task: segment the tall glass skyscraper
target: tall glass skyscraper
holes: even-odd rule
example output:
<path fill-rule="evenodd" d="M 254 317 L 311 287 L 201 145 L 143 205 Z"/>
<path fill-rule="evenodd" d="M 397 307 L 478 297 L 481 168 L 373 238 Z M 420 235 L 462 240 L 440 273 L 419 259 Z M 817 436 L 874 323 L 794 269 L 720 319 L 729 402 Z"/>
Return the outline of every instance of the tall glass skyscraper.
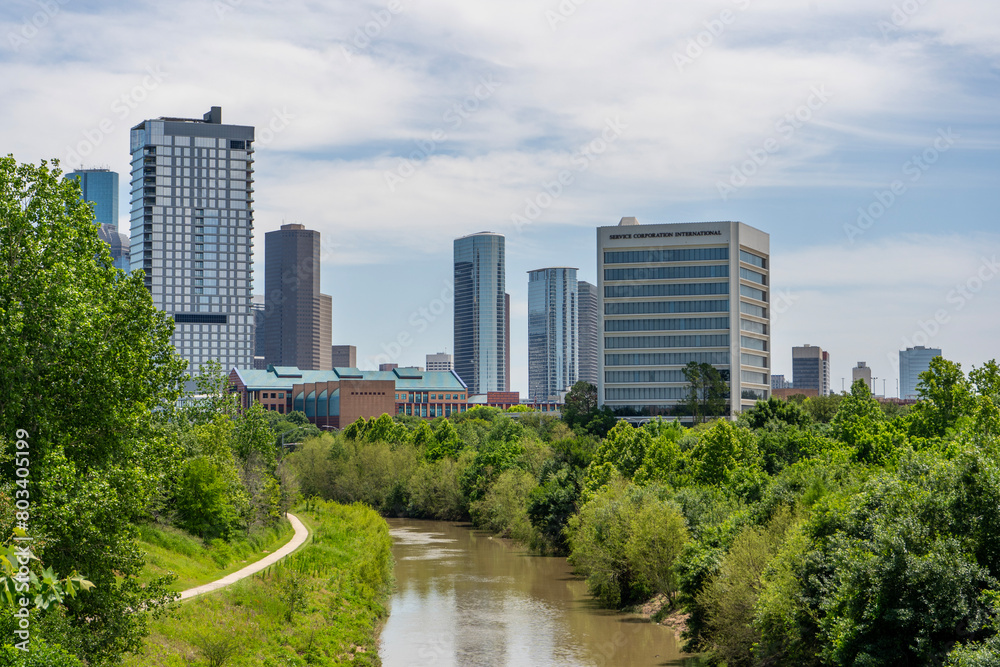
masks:
<path fill-rule="evenodd" d="M 96 223 L 102 225 L 110 225 L 117 229 L 118 225 L 119 185 L 119 173 L 105 169 L 81 169 L 69 173 L 65 178 L 73 178 L 79 181 L 83 200 L 93 203 Z"/>
<path fill-rule="evenodd" d="M 482 232 L 454 240 L 454 279 L 455 291 L 454 314 L 454 355 L 455 371 L 468 387 L 471 394 L 484 394 L 488 392 L 504 391 L 507 386 L 506 340 L 507 322 L 505 302 L 505 236 L 490 232 Z"/>
<path fill-rule="evenodd" d="M 222 124 L 222 108 L 214 106 L 202 119 L 162 118 L 142 122 L 131 129 L 131 270 L 145 270 L 145 286 L 150 290 L 155 306 L 171 315 L 177 324 L 172 340 L 179 355 L 189 361 L 189 372 L 197 374 L 202 363 L 217 359 L 224 369 L 253 367 L 253 316 L 251 312 L 251 286 L 253 210 L 253 127 Z"/>
<path fill-rule="evenodd" d="M 600 338 L 598 328 L 598 295 L 596 286 L 584 281 L 578 281 L 578 380 L 588 382 L 596 387 L 598 383 L 599 367 L 599 344 Z"/>
<path fill-rule="evenodd" d="M 917 386 L 920 380 L 919 375 L 929 370 L 930 363 L 936 356 L 942 356 L 942 350 L 938 348 L 929 348 L 922 346 L 918 346 L 899 351 L 899 362 L 900 392 L 899 399 L 918 399 Z"/>
<path fill-rule="evenodd" d="M 578 285 L 576 268 L 556 267 L 529 271 L 528 312 L 528 395 L 530 400 L 543 401 L 558 397 L 560 393 L 568 390 L 578 379 Z"/>

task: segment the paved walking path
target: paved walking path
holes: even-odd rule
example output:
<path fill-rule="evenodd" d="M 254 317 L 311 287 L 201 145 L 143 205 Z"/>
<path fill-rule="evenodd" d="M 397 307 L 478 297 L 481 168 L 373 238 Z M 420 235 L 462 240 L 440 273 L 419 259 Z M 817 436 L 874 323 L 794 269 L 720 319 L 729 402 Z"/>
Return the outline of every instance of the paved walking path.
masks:
<path fill-rule="evenodd" d="M 288 543 L 266 557 L 222 578 L 212 582 L 180 592 L 180 601 L 223 588 L 260 571 L 271 565 L 291 553 L 305 542 L 309 535 L 309 531 L 301 521 L 295 515 L 289 513 L 285 514 L 294 528 L 294 536 Z"/>

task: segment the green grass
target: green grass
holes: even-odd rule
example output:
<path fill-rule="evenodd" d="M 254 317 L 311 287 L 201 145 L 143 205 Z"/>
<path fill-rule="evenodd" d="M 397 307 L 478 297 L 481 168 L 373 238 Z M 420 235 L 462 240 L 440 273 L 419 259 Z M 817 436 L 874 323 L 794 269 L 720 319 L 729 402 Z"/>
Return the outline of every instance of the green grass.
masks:
<path fill-rule="evenodd" d="M 172 573 L 177 575 L 177 579 L 169 588 L 173 591 L 180 591 L 216 580 L 238 570 L 278 549 L 292 538 L 294 531 L 286 518 L 272 527 L 252 534 L 247 538 L 227 543 L 221 540 L 205 541 L 174 527 L 158 524 L 140 526 L 140 545 L 147 555 L 147 563 L 138 579 L 143 584 L 157 577 Z"/>
<path fill-rule="evenodd" d="M 226 667 L 265 667 L 317 665 L 379 665 L 376 636 L 384 619 L 392 577 L 391 541 L 385 521 L 367 506 L 318 502 L 296 512 L 313 532 L 307 544 L 276 565 L 227 589 L 196 598 L 176 606 L 170 614 L 153 620 L 143 654 L 126 658 L 126 667 L 183 667 L 214 664 Z M 208 661 L 213 653 L 224 660 L 214 663 Z"/>

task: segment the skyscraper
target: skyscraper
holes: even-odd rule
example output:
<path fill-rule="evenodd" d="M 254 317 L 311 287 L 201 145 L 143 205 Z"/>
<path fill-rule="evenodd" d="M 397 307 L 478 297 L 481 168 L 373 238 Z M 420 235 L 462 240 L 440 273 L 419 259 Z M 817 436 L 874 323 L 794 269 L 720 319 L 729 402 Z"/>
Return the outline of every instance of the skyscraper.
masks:
<path fill-rule="evenodd" d="M 119 181 L 118 173 L 105 169 L 86 169 L 71 172 L 65 177 L 77 180 L 81 188 L 81 198 L 85 201 L 92 203 L 99 236 L 109 246 L 115 267 L 124 270 L 127 274 L 130 270 L 130 237 L 118 231 Z"/>
<path fill-rule="evenodd" d="M 507 352 L 507 309 L 505 299 L 505 236 L 490 232 L 482 232 L 454 240 L 454 343 L 455 371 L 468 387 L 471 394 L 483 394 L 493 391 L 504 391 L 508 385 Z"/>
<path fill-rule="evenodd" d="M 302 370 L 327 370 L 332 368 L 332 297 L 320 293 L 320 232 L 306 229 L 302 224 L 285 224 L 280 229 L 265 234 L 265 315 L 264 324 L 265 356 L 269 364 L 277 366 L 294 366 Z"/>
<path fill-rule="evenodd" d="M 918 346 L 899 351 L 900 399 L 918 399 L 917 387 L 920 381 L 919 374 L 929 370 L 930 363 L 936 356 L 942 356 L 942 350 L 938 348 L 929 348 L 922 346 Z"/>
<path fill-rule="evenodd" d="M 566 391 L 577 381 L 578 369 L 577 321 L 578 317 L 578 285 L 576 268 L 556 267 L 529 271 L 528 303 L 528 395 L 530 400 L 544 401 L 553 398 Z"/>
<path fill-rule="evenodd" d="M 868 366 L 866 362 L 859 361 L 857 366 L 852 369 L 852 383 L 860 379 L 864 381 L 872 393 L 874 393 L 874 384 L 873 380 L 872 369 Z"/>
<path fill-rule="evenodd" d="M 202 119 L 162 118 L 144 121 L 131 129 L 131 270 L 143 270 L 155 306 L 171 315 L 177 324 L 172 340 L 180 356 L 188 360 L 190 373 L 198 373 L 200 365 L 210 360 L 218 360 L 224 369 L 253 367 L 253 317 L 250 311 L 253 215 L 253 127 L 222 124 L 220 107 L 213 107 Z"/>
<path fill-rule="evenodd" d="M 111 225 L 117 230 L 118 224 L 119 189 L 119 177 L 118 173 L 105 168 L 98 169 L 84 169 L 76 170 L 67 174 L 65 178 L 73 178 L 79 182 L 83 200 L 93 203 L 96 224 Z"/>
<path fill-rule="evenodd" d="M 578 380 L 588 382 L 596 387 L 598 383 L 599 365 L 599 337 L 598 325 L 599 319 L 597 286 L 584 281 L 578 281 Z"/>
<path fill-rule="evenodd" d="M 749 408 L 758 400 L 767 398 L 770 392 L 769 279 L 769 234 L 739 222 L 717 222 L 640 225 L 635 218 L 623 218 L 618 226 L 597 228 L 597 257 L 600 330 L 602 338 L 597 400 L 620 414 L 691 416 L 687 400 L 691 390 L 683 372 L 688 363 L 708 364 L 717 369 L 728 386 L 727 416 Z"/>
<path fill-rule="evenodd" d="M 793 378 L 793 389 L 809 389 L 816 390 L 819 396 L 828 396 L 831 391 L 830 362 L 829 354 L 818 347 L 807 344 L 800 347 L 793 347 L 792 354 Z"/>

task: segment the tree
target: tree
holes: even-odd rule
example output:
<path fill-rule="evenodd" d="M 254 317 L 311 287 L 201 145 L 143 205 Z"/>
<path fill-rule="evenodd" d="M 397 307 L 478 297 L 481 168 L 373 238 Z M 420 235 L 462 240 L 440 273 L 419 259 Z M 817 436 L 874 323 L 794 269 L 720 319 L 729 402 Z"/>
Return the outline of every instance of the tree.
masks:
<path fill-rule="evenodd" d="M 729 389 L 720 372 L 710 364 L 691 362 L 683 369 L 685 379 L 689 384 L 689 392 L 687 400 L 687 406 L 694 420 L 704 423 L 707 418 L 722 416 L 725 412 Z"/>
<path fill-rule="evenodd" d="M 950 428 L 954 427 L 960 417 L 970 414 L 974 404 L 971 388 L 961 369 L 961 365 L 938 356 L 931 360 L 929 369 L 919 375 L 917 391 L 921 401 L 912 412 L 918 434 L 928 436 L 944 436 Z M 980 381 L 986 383 L 982 373 Z"/>
<path fill-rule="evenodd" d="M 139 272 L 129 276 L 114 268 L 108 248 L 99 238 L 89 205 L 81 201 L 78 183 L 61 179 L 61 172 L 44 162 L 37 166 L 16 164 L 12 157 L 0 158 L 0 433 L 11 434 L 23 428 L 30 444 L 30 533 L 45 542 L 36 555 L 57 573 L 80 572 L 97 586 L 90 594 L 65 600 L 65 634 L 54 639 L 94 665 L 113 663 L 124 652 L 140 649 L 148 616 L 138 610 L 154 609 L 167 598 L 161 580 L 142 587 L 135 581 L 145 559 L 137 543 L 136 523 L 145 515 L 147 503 L 162 474 L 162 463 L 174 455 L 153 420 L 153 410 L 169 409 L 178 398 L 185 362 L 177 357 L 170 340 L 174 325 L 167 315 L 157 310 Z M 12 462 L 3 463 L 2 479 L 13 479 Z"/>
<path fill-rule="evenodd" d="M 586 425 L 593 417 L 597 409 L 597 386 L 584 381 L 579 381 L 571 387 L 565 398 L 565 404 L 562 410 L 562 416 L 564 420 L 570 427 Z"/>
<path fill-rule="evenodd" d="M 751 409 L 741 414 L 740 420 L 752 429 L 759 429 L 768 424 L 778 422 L 797 427 L 805 427 L 809 425 L 811 420 L 808 414 L 796 403 L 779 399 L 773 396 L 765 401 L 757 401 Z"/>

